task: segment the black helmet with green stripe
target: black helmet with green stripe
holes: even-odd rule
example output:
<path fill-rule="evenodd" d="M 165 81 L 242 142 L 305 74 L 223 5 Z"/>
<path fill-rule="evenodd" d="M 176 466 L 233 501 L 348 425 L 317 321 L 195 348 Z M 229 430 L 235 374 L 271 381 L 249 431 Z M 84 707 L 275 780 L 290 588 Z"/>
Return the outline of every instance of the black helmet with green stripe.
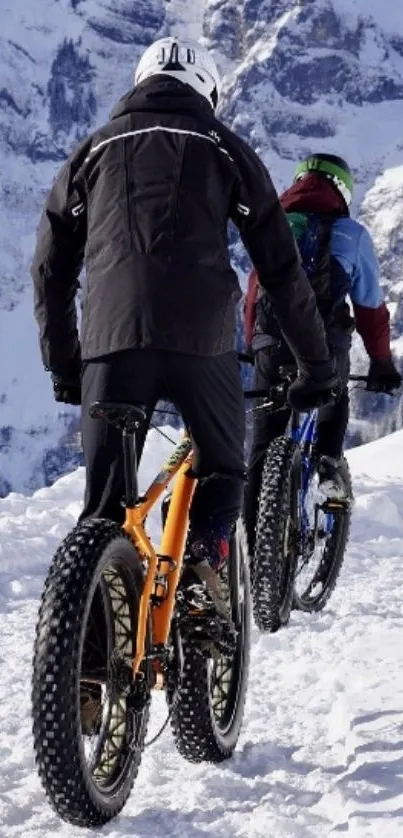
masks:
<path fill-rule="evenodd" d="M 295 170 L 294 181 L 300 180 L 302 178 L 311 173 L 316 173 L 331 181 L 331 182 L 341 195 L 344 200 L 347 207 L 351 204 L 354 181 L 350 168 L 344 159 L 338 156 L 330 154 L 314 154 L 299 163 Z"/>

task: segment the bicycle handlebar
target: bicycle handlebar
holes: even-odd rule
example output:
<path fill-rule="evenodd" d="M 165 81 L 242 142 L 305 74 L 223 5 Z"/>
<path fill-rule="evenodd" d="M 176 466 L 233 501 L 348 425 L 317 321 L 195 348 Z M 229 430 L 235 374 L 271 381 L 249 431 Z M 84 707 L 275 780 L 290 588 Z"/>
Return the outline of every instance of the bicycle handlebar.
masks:
<path fill-rule="evenodd" d="M 254 398 L 267 398 L 275 401 L 280 397 L 284 395 L 290 381 L 285 379 L 282 383 L 263 389 L 249 389 L 244 391 L 244 396 L 249 399 Z M 350 375 L 348 380 L 352 382 L 361 382 L 368 383 L 368 376 L 362 375 Z"/>

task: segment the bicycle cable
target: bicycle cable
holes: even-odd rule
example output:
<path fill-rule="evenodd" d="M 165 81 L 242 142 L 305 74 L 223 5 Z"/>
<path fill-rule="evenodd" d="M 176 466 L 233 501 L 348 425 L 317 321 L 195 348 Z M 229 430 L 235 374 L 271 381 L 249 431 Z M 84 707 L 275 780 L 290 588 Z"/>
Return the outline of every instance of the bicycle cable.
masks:
<path fill-rule="evenodd" d="M 170 437 L 158 426 L 151 422 L 150 423 L 150 427 L 154 429 L 163 437 L 173 445 L 175 446 L 178 443 Z M 154 411 L 156 413 L 160 413 L 177 417 L 181 415 L 178 411 L 161 408 L 156 407 Z"/>
<path fill-rule="evenodd" d="M 178 442 L 174 440 L 167 434 L 158 426 L 152 423 L 150 423 L 150 427 L 154 429 L 163 437 L 173 445 L 175 446 Z"/>
<path fill-rule="evenodd" d="M 171 718 L 173 710 L 173 705 L 169 711 L 168 715 L 162 726 L 155 736 L 150 740 L 148 742 L 144 743 L 144 749 L 149 747 L 155 743 L 161 736 L 167 727 L 168 724 Z"/>
<path fill-rule="evenodd" d="M 158 740 L 165 730 L 172 716 L 172 714 L 175 708 L 175 704 L 178 698 L 179 692 L 178 688 L 174 692 L 170 709 L 166 718 L 162 726 L 155 736 L 149 741 L 144 744 L 144 748 L 150 747 L 152 745 Z"/>

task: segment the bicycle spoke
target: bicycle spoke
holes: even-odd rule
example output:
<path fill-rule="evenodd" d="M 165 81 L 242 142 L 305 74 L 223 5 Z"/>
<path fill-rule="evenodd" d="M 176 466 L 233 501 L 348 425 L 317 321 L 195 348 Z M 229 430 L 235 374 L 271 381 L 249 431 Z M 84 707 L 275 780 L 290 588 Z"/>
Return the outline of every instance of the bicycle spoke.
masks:
<path fill-rule="evenodd" d="M 113 566 L 104 570 L 103 577 L 106 587 L 104 594 L 109 600 L 113 627 L 114 647 L 108 650 L 108 672 L 106 688 L 99 704 L 98 714 L 91 720 L 90 749 L 87 757 L 94 780 L 98 783 L 105 784 L 110 779 L 118 764 L 122 750 L 127 740 L 127 716 L 125 674 L 125 667 L 130 667 L 133 651 L 133 637 L 131 625 L 130 605 L 125 584 L 119 572 Z M 97 646 L 88 638 L 87 654 Z M 92 616 L 91 627 L 96 626 L 97 620 Z M 83 731 L 83 738 L 88 740 L 88 731 Z M 99 626 L 97 628 L 96 637 L 100 638 Z M 101 651 L 105 656 L 105 649 L 101 647 Z"/>

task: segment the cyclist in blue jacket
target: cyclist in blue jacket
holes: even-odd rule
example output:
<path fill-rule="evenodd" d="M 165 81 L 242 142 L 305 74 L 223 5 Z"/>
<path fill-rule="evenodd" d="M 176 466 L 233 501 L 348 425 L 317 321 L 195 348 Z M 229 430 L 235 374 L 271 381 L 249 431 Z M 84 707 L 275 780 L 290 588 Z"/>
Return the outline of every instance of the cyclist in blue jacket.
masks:
<path fill-rule="evenodd" d="M 380 269 L 370 234 L 364 226 L 349 216 L 349 207 L 352 199 L 353 177 L 347 162 L 336 155 L 313 154 L 297 166 L 293 184 L 279 199 L 287 214 L 304 214 L 321 220 L 321 238 L 317 250 L 317 261 L 310 277 L 326 327 L 328 343 L 336 359 L 342 387 L 338 402 L 320 409 L 318 420 L 319 477 L 323 493 L 330 499 L 342 499 L 345 492 L 344 483 L 338 470 L 349 414 L 348 383 L 351 336 L 355 327 L 361 336 L 370 360 L 368 388 L 376 392 L 390 392 L 399 387 L 403 379 L 391 359 L 389 317 L 380 284 Z M 261 389 L 279 382 L 279 366 L 292 362 L 293 357 L 280 329 L 267 294 L 259 283 L 257 272 L 253 270 L 250 275 L 245 303 L 246 342 L 255 354 L 255 387 Z M 264 456 L 270 441 L 284 433 L 290 413 L 286 410 L 274 413 L 261 410 L 255 412 L 245 505 L 245 514 L 250 542 L 253 547 L 256 512 Z M 347 297 L 351 301 L 354 318 L 347 302 Z"/>

